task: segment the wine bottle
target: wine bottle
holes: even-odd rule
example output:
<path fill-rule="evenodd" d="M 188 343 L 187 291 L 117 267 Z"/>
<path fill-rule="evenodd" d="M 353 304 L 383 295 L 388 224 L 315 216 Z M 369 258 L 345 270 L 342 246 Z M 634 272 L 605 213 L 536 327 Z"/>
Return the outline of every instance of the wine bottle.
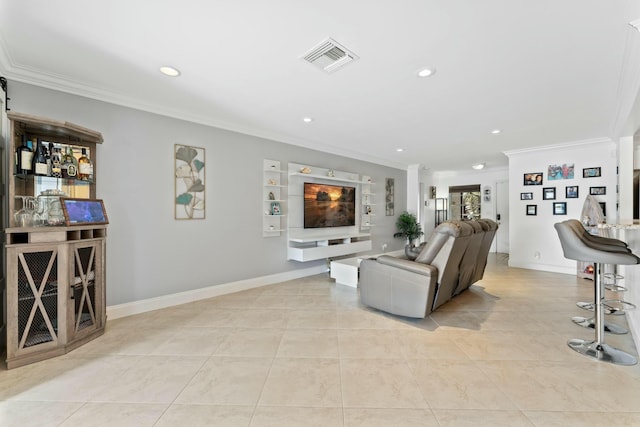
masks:
<path fill-rule="evenodd" d="M 52 150 L 51 159 L 51 177 L 62 178 L 62 157 L 61 153 L 60 148 L 55 148 L 49 148 Z M 49 145 L 52 147 L 52 144 Z"/>
<path fill-rule="evenodd" d="M 34 155 L 33 154 L 32 164 L 33 174 L 41 176 L 47 176 L 48 172 L 47 160 L 45 153 L 45 147 L 39 139 L 36 139 L 36 147 Z"/>
<path fill-rule="evenodd" d="M 23 142 L 21 146 L 17 147 L 16 152 L 16 174 L 28 174 L 32 172 L 32 166 L 33 150 L 31 147 L 31 141 L 26 139 L 23 135 Z"/>
<path fill-rule="evenodd" d="M 73 149 L 69 145 L 67 152 L 64 156 L 62 162 L 62 172 L 63 178 L 76 179 L 78 171 L 78 162 L 73 154 Z"/>
<path fill-rule="evenodd" d="M 85 181 L 89 181 L 89 182 L 93 181 L 93 165 L 90 159 L 87 155 L 87 150 L 84 148 L 82 148 L 82 156 L 78 160 L 78 179 Z"/>

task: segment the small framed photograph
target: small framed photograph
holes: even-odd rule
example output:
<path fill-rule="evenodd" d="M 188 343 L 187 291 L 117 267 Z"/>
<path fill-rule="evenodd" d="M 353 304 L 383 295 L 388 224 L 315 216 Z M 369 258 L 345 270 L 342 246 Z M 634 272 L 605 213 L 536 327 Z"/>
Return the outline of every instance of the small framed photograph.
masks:
<path fill-rule="evenodd" d="M 602 211 L 604 217 L 605 216 L 606 218 L 606 203 L 604 202 L 599 202 L 599 205 Z"/>
<path fill-rule="evenodd" d="M 577 186 L 566 186 L 566 198 L 578 198 L 579 196 L 579 187 Z"/>
<path fill-rule="evenodd" d="M 566 215 L 567 213 L 567 206 L 566 202 L 554 202 L 553 205 L 553 215 Z"/>
<path fill-rule="evenodd" d="M 271 215 L 279 215 L 281 214 L 280 203 L 278 202 L 272 202 L 271 205 Z"/>
<path fill-rule="evenodd" d="M 542 185 L 543 181 L 543 173 L 541 172 L 537 172 L 535 173 L 525 173 L 523 179 L 524 177 L 523 185 Z"/>
<path fill-rule="evenodd" d="M 537 205 L 526 205 L 526 215 L 529 216 L 533 216 L 537 215 Z"/>
<path fill-rule="evenodd" d="M 556 198 L 556 187 L 545 187 L 547 188 L 543 188 L 543 200 L 555 200 Z"/>
<path fill-rule="evenodd" d="M 533 200 L 533 193 L 531 192 L 527 192 L 523 193 L 520 193 L 520 200 Z"/>
<path fill-rule="evenodd" d="M 583 178 L 601 177 L 601 167 L 592 167 L 590 168 L 583 168 Z"/>
<path fill-rule="evenodd" d="M 606 187 L 604 186 L 600 186 L 598 187 L 590 187 L 590 195 L 605 195 L 606 193 Z"/>

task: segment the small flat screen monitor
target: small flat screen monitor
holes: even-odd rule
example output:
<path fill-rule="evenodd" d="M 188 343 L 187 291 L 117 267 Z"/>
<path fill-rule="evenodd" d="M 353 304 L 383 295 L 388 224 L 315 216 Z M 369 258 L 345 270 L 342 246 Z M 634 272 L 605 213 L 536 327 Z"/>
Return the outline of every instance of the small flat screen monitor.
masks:
<path fill-rule="evenodd" d="M 98 199 L 61 198 L 61 202 L 66 224 L 67 226 L 76 225 L 101 224 L 109 224 L 104 206 L 103 201 Z"/>

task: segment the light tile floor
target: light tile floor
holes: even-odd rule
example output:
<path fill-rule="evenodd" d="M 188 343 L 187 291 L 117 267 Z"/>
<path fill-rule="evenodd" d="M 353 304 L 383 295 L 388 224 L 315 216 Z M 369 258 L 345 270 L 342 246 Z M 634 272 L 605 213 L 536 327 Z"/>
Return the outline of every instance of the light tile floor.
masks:
<path fill-rule="evenodd" d="M 569 317 L 584 314 L 574 302 L 592 299 L 592 282 L 566 275 L 507 268 L 505 255 L 491 256 L 485 278 L 423 321 L 399 318 L 361 306 L 356 289 L 336 285 L 325 274 L 111 321 L 104 336 L 64 356 L 10 371 L 0 370 L 0 426 L 136 426 L 325 426 L 640 426 L 640 366 L 625 367 L 596 362 L 571 351 L 566 345 L 567 338 L 592 338 L 593 332 L 573 325 Z M 637 355 L 630 336 L 606 336 L 609 343 Z M 624 316 L 607 319 L 624 325 Z"/>

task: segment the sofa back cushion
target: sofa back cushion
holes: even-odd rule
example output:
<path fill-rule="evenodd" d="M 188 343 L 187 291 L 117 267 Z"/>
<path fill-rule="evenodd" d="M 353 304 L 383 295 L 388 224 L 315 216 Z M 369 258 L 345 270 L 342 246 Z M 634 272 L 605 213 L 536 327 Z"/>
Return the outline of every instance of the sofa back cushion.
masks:
<path fill-rule="evenodd" d="M 473 234 L 470 238 L 461 261 L 458 283 L 454 292 L 455 295 L 459 294 L 470 286 L 474 281 L 476 268 L 477 268 L 478 257 L 485 233 L 484 228 L 478 221 L 467 221 L 466 224 L 473 228 Z"/>
<path fill-rule="evenodd" d="M 462 229 L 452 222 L 444 222 L 439 225 L 433 232 L 419 254 L 414 261 L 430 265 L 441 250 L 448 241 L 459 236 Z"/>
<path fill-rule="evenodd" d="M 438 284 L 432 309 L 434 310 L 439 306 L 447 302 L 452 296 L 458 282 L 460 263 L 470 238 L 473 234 L 473 228 L 464 221 L 449 221 L 443 224 L 448 224 L 447 227 L 453 227 L 456 231 L 454 235 L 450 235 L 447 241 L 433 259 L 430 264 L 434 266 L 438 269 Z"/>
<path fill-rule="evenodd" d="M 475 271 L 475 275 L 473 283 L 482 279 L 486 266 L 489 252 L 497 230 L 498 228 L 498 223 L 492 220 L 483 218 L 478 220 L 481 224 L 487 226 L 483 238 L 483 240 L 478 257 L 477 265 Z"/>

